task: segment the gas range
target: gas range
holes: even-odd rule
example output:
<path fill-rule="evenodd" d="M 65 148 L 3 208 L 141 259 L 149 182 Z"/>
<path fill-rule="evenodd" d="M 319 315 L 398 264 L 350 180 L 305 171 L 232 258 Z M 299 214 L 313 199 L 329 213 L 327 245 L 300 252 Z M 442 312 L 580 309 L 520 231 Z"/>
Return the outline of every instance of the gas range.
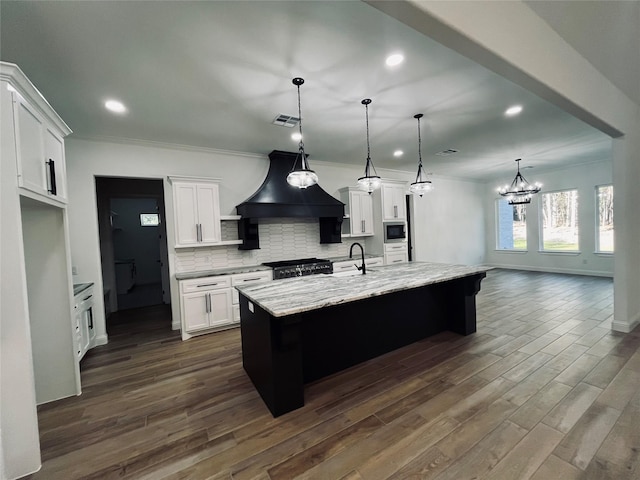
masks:
<path fill-rule="evenodd" d="M 310 258 L 300 259 L 273 262 L 265 262 L 263 265 L 273 268 L 273 279 L 275 280 L 279 279 L 325 273 L 332 273 L 333 269 L 331 261 L 326 259 Z"/>

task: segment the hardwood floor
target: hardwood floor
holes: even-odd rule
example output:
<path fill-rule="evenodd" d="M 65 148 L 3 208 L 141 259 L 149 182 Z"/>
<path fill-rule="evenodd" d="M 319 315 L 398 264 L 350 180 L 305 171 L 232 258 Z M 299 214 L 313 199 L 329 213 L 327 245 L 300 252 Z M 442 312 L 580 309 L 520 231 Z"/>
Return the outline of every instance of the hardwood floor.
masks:
<path fill-rule="evenodd" d="M 177 333 L 170 331 L 165 307 L 143 310 L 135 322 L 114 322 L 108 345 L 89 351 L 82 365 L 83 395 L 39 407 L 39 418 L 43 467 L 32 479 L 283 479 L 499 479 L 503 480 L 640 479 L 640 328 L 627 335 L 612 332 L 612 279 L 501 270 L 490 271 L 478 296 L 478 333 L 463 338 L 448 332 L 403 348 L 312 384 L 305 389 L 306 406 L 274 420 L 242 370 L 239 329 L 182 341 Z"/>

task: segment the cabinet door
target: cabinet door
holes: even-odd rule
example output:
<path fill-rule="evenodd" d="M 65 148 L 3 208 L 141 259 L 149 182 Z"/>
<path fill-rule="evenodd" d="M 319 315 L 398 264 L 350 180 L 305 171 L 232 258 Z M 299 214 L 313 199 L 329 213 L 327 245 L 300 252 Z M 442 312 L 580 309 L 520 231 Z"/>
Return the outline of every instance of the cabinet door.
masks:
<path fill-rule="evenodd" d="M 174 204 L 176 231 L 176 245 L 194 245 L 198 243 L 199 238 L 197 214 L 198 210 L 197 184 L 183 183 L 177 183 L 173 185 L 174 191 Z"/>
<path fill-rule="evenodd" d="M 382 188 L 383 216 L 383 220 L 392 220 L 405 219 L 406 215 L 405 212 L 405 200 L 404 187 L 392 185 L 383 185 Z"/>
<path fill-rule="evenodd" d="M 367 192 L 363 192 L 360 196 L 360 206 L 361 214 L 364 228 L 363 235 L 374 235 L 373 218 L 373 204 L 372 197 Z"/>
<path fill-rule="evenodd" d="M 43 135 L 45 127 L 43 121 L 38 113 L 27 103 L 14 93 L 13 97 L 14 103 L 14 119 L 16 131 L 16 141 L 18 165 L 17 164 L 19 186 L 43 195 L 47 195 L 47 182 Z"/>
<path fill-rule="evenodd" d="M 197 184 L 198 223 L 200 224 L 201 236 L 200 243 L 218 243 L 221 239 L 221 234 L 218 184 Z"/>
<path fill-rule="evenodd" d="M 209 325 L 210 327 L 214 327 L 226 325 L 233 323 L 232 306 L 232 298 L 230 289 L 222 289 L 208 292 L 210 300 Z"/>
<path fill-rule="evenodd" d="M 49 187 L 48 191 L 49 195 L 55 196 L 58 200 L 66 202 L 67 198 L 66 167 L 64 149 L 64 143 L 62 138 L 49 128 L 45 128 L 44 133 L 45 161 L 54 163 L 50 166 L 47 162 L 46 174 Z"/>
<path fill-rule="evenodd" d="M 209 305 L 208 292 L 197 292 L 199 293 L 184 294 L 182 297 L 182 313 L 186 331 L 192 331 L 204 329 L 209 327 Z"/>
<path fill-rule="evenodd" d="M 349 197 L 350 219 L 352 236 L 360 236 L 373 235 L 373 210 L 371 197 L 367 192 L 349 191 Z"/>

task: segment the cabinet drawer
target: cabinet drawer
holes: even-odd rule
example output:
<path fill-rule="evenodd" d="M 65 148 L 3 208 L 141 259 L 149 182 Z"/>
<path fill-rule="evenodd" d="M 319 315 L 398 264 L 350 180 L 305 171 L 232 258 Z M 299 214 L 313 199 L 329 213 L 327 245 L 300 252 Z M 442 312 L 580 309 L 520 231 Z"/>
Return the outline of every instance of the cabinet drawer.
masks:
<path fill-rule="evenodd" d="M 241 274 L 236 274 L 232 275 L 232 286 L 248 285 L 272 281 L 273 277 L 273 274 L 271 270 L 268 271 L 252 272 Z M 239 293 L 234 287 L 232 290 L 232 303 L 236 306 L 239 302 Z"/>
<path fill-rule="evenodd" d="M 406 252 L 392 252 L 394 253 L 389 253 L 385 255 L 385 263 L 388 265 L 399 263 L 404 263 L 408 262 L 408 257 Z"/>
<path fill-rule="evenodd" d="M 359 261 L 355 259 L 354 260 L 335 262 L 333 264 L 333 272 L 336 273 L 356 269 L 355 263 Z"/>
<path fill-rule="evenodd" d="M 222 289 L 231 287 L 231 278 L 227 275 L 221 275 L 219 276 L 205 277 L 196 279 L 184 280 L 180 281 L 180 288 L 182 293 L 191 293 L 201 291 Z"/>
<path fill-rule="evenodd" d="M 365 263 L 368 267 L 373 266 L 384 265 L 384 258 L 382 257 L 377 257 L 373 258 L 365 259 Z"/>
<path fill-rule="evenodd" d="M 403 252 L 407 252 L 407 244 L 403 242 L 402 243 L 398 243 L 384 244 L 384 252 L 387 253 Z"/>

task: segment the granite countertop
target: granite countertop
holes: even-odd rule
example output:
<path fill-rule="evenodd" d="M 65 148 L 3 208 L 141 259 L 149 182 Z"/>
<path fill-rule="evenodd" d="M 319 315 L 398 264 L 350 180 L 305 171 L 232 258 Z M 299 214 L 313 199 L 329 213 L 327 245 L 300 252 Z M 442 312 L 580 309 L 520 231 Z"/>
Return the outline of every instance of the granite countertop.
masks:
<path fill-rule="evenodd" d="M 254 265 L 248 266 L 229 267 L 202 271 L 190 272 L 176 273 L 174 277 L 178 280 L 182 280 L 215 276 L 254 272 L 271 270 L 271 268 L 263 265 Z"/>
<path fill-rule="evenodd" d="M 74 284 L 73 287 L 73 292 L 74 296 L 75 296 L 81 293 L 85 290 L 94 285 L 94 284 L 95 283 L 92 282 L 88 283 L 84 283 Z"/>
<path fill-rule="evenodd" d="M 423 262 L 411 262 L 407 263 L 372 267 L 364 276 L 360 274 L 351 276 L 315 275 L 279 280 L 263 284 L 236 287 L 241 293 L 275 317 L 285 316 L 408 289 L 439 283 L 491 270 L 493 267 L 453 265 Z"/>

